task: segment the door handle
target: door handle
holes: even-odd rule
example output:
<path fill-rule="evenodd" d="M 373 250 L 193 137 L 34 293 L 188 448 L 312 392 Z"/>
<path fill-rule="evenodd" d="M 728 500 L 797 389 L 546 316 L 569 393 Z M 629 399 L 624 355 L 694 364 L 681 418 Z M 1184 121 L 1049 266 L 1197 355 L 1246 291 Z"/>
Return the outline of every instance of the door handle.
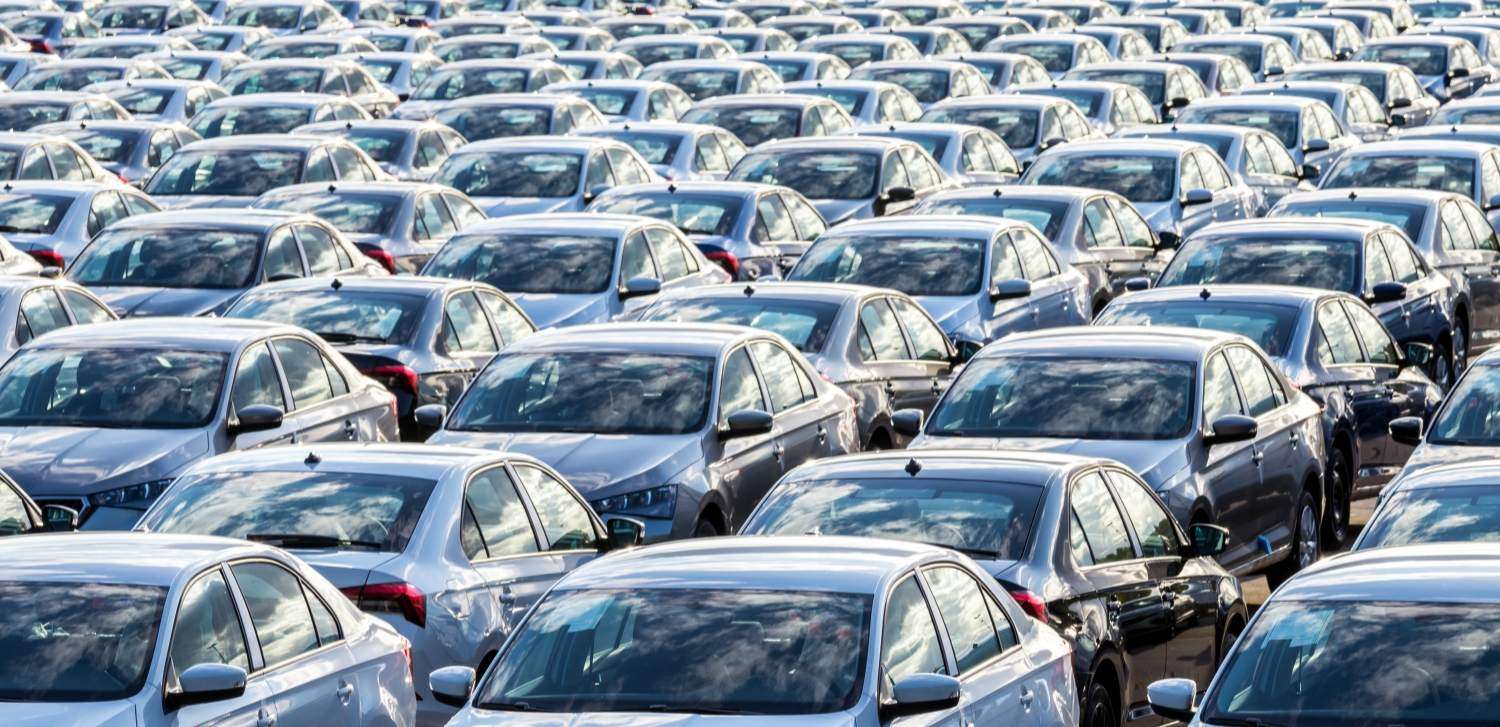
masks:
<path fill-rule="evenodd" d="M 817 438 L 819 444 L 826 444 L 827 440 L 827 431 L 825 425 L 820 423 L 817 427 Z"/>
<path fill-rule="evenodd" d="M 931 391 L 934 396 L 940 395 L 941 390 L 940 381 L 936 378 L 931 379 Z"/>
<path fill-rule="evenodd" d="M 896 388 L 894 382 L 888 379 L 884 384 L 884 389 L 887 395 L 894 397 L 896 392 Z"/>
<path fill-rule="evenodd" d="M 773 456 L 780 463 L 784 458 L 784 446 L 778 442 L 773 444 L 772 450 Z"/>
<path fill-rule="evenodd" d="M 1161 591 L 1160 597 L 1162 601 L 1168 604 L 1174 603 L 1177 597 L 1176 593 L 1172 591 Z"/>
<path fill-rule="evenodd" d="M 1022 686 L 1019 697 L 1019 701 L 1022 707 L 1029 711 L 1035 696 L 1033 691 L 1028 686 Z"/>
<path fill-rule="evenodd" d="M 1252 461 L 1259 467 L 1264 458 L 1264 453 L 1259 450 L 1252 450 Z"/>
<path fill-rule="evenodd" d="M 344 420 L 343 428 L 346 438 L 350 440 L 355 440 L 358 436 L 358 430 L 356 424 L 351 420 Z"/>
<path fill-rule="evenodd" d="M 355 689 L 353 685 L 341 679 L 337 688 L 336 693 L 341 703 L 348 704 L 354 693 Z"/>
<path fill-rule="evenodd" d="M 1118 597 L 1111 596 L 1106 602 L 1105 605 L 1106 612 L 1111 615 L 1116 615 L 1120 612 L 1122 607 Z"/>
<path fill-rule="evenodd" d="M 256 727 L 274 727 L 277 721 L 276 716 L 264 708 L 260 708 L 256 723 Z"/>

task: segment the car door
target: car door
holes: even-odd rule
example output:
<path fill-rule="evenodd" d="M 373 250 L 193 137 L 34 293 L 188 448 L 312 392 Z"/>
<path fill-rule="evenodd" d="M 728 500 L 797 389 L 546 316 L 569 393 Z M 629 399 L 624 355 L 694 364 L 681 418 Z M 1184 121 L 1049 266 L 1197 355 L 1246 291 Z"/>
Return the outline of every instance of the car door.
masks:
<path fill-rule="evenodd" d="M 1303 464 L 1300 419 L 1295 407 L 1287 406 L 1288 400 L 1279 380 L 1260 356 L 1244 345 L 1231 345 L 1224 350 L 1242 396 L 1248 415 L 1257 420 L 1257 430 L 1253 443 L 1260 457 L 1261 487 L 1250 506 L 1260 515 L 1257 534 L 1269 538 L 1275 547 L 1291 542 L 1290 517 L 1295 503 L 1302 491 Z"/>
<path fill-rule="evenodd" d="M 900 322 L 914 361 L 921 362 L 923 379 L 922 384 L 912 391 L 910 401 L 900 408 L 917 408 L 929 413 L 948 383 L 952 372 L 954 350 L 941 329 L 920 306 L 904 298 L 892 297 L 888 299 Z"/>
<path fill-rule="evenodd" d="M 1363 363 L 1371 378 L 1368 395 L 1355 402 L 1359 428 L 1382 439 L 1381 448 L 1374 459 L 1361 460 L 1362 468 L 1379 467 L 1378 475 L 1383 478 L 1396 473 L 1409 457 L 1413 448 L 1390 437 L 1389 424 L 1393 419 L 1408 416 L 1425 417 L 1429 384 L 1424 378 L 1401 377 L 1402 357 L 1391 336 L 1367 308 L 1347 301 L 1343 305 L 1363 350 Z"/>
<path fill-rule="evenodd" d="M 1470 295 L 1471 325 L 1469 344 L 1471 352 L 1476 346 L 1487 347 L 1500 339 L 1500 238 L 1477 205 L 1464 200 L 1448 203 L 1460 211 L 1471 232 L 1476 247 L 1472 252 L 1464 250 L 1464 271 Z M 1454 286 L 1461 289 L 1461 285 L 1456 281 Z"/>
<path fill-rule="evenodd" d="M 1016 332 L 1033 330 L 1039 326 L 1040 310 L 1035 307 L 1034 294 L 1026 298 L 996 299 L 990 294 L 982 294 L 977 304 L 983 313 L 982 328 L 986 340 L 975 342 L 982 345 Z M 1010 281 L 1029 280 L 1013 242 L 1010 234 L 1005 233 L 996 236 L 990 243 L 988 266 L 987 290 L 994 292 L 999 284 Z"/>
<path fill-rule="evenodd" d="M 1257 542 L 1261 514 L 1258 509 L 1258 499 L 1261 489 L 1261 454 L 1254 439 L 1206 445 L 1201 477 L 1214 509 L 1214 522 L 1228 529 L 1232 536 L 1229 548 L 1219 560 L 1232 569 L 1249 565 L 1254 560 L 1267 554 L 1268 546 Z M 1206 360 L 1203 371 L 1203 431 L 1211 434 L 1213 422 L 1223 416 L 1248 414 L 1243 404 L 1229 365 L 1223 353 L 1217 351 Z"/>
<path fill-rule="evenodd" d="M 343 373 L 310 342 L 299 338 L 280 337 L 272 340 L 271 348 L 287 384 L 292 406 L 283 423 L 295 432 L 294 442 L 326 442 L 359 440 L 361 430 L 357 420 L 359 415 Z"/>
<path fill-rule="evenodd" d="M 180 693 L 179 674 L 189 668 L 201 664 L 227 664 L 237 666 L 249 673 L 252 668 L 246 634 L 249 629 L 236 605 L 221 566 L 216 565 L 197 575 L 183 590 L 175 614 L 163 677 L 165 695 Z M 247 680 L 244 694 L 235 697 L 182 707 L 167 713 L 166 724 L 187 726 L 211 723 L 228 727 L 262 727 L 277 720 L 276 708 L 268 680 L 257 677 Z"/>
<path fill-rule="evenodd" d="M 1379 476 L 1379 462 L 1386 456 L 1385 451 L 1390 444 L 1389 434 L 1381 421 L 1386 415 L 1387 402 L 1385 393 L 1376 380 L 1374 368 L 1368 363 L 1353 325 L 1343 305 L 1338 300 L 1326 300 L 1318 306 L 1313 334 L 1318 359 L 1331 379 L 1330 385 L 1341 387 L 1354 412 L 1355 430 L 1360 468 L 1355 474 L 1355 487 L 1367 483 L 1370 478 Z"/>
<path fill-rule="evenodd" d="M 773 419 L 772 432 L 723 439 L 719 456 L 709 467 L 724 489 L 735 520 L 743 520 L 759 501 L 761 496 L 784 472 L 783 457 L 778 441 L 780 422 Z M 737 411 L 756 410 L 770 413 L 772 409 L 747 347 L 739 347 L 725 358 L 719 383 L 717 425 L 723 431 L 729 415 Z"/>
<path fill-rule="evenodd" d="M 940 565 L 921 570 L 921 578 L 936 607 L 961 685 L 960 707 L 964 723 L 970 725 L 1005 725 L 1041 727 L 1041 716 L 1046 695 L 1037 695 L 1027 680 L 1031 666 L 1019 645 L 1014 628 L 987 589 L 969 573 L 955 565 Z"/>
<path fill-rule="evenodd" d="M 788 470 L 827 454 L 831 423 L 825 421 L 828 409 L 818 406 L 818 396 L 807 372 L 790 352 L 777 343 L 769 341 L 755 341 L 748 346 L 761 380 L 765 383 L 776 425 L 776 443 L 782 453 L 782 467 Z M 754 495 L 757 502 L 772 483 L 765 483 L 765 489 Z"/>
<path fill-rule="evenodd" d="M 1202 227 L 1216 220 L 1213 202 L 1187 205 L 1180 202 L 1188 192 L 1197 189 L 1208 189 L 1195 155 L 1185 154 L 1180 157 L 1178 168 L 1179 177 L 1177 192 L 1181 211 L 1180 234 L 1184 239 Z"/>
<path fill-rule="evenodd" d="M 248 346 L 240 356 L 231 382 L 230 409 L 226 417 L 231 432 L 238 421 L 237 412 L 254 405 L 272 406 L 284 413 L 289 411 L 284 383 L 275 359 L 271 354 L 268 342 L 261 341 Z M 296 442 L 296 431 L 292 423 L 284 421 L 280 426 L 267 430 L 239 433 L 232 436 L 231 449 L 240 450 L 269 445 Z"/>
<path fill-rule="evenodd" d="M 1244 138 L 1245 174 L 1246 182 L 1261 193 L 1267 206 L 1272 206 L 1287 194 L 1297 191 L 1302 182 L 1294 162 L 1282 146 L 1259 134 L 1247 134 Z"/>
<path fill-rule="evenodd" d="M 865 366 L 875 377 L 886 401 L 890 411 L 908 408 L 920 408 L 930 398 L 927 368 L 915 358 L 902 331 L 898 316 L 891 306 L 891 299 L 885 296 L 871 297 L 861 304 L 859 310 L 859 323 L 856 330 L 857 341 Z"/>
<path fill-rule="evenodd" d="M 683 246 L 678 244 L 677 233 L 665 227 L 654 226 L 646 228 L 645 233 L 648 245 L 664 290 L 670 290 L 691 287 L 699 282 L 693 274 L 697 271 L 690 266 L 691 260 Z"/>
<path fill-rule="evenodd" d="M 305 270 L 296 238 L 290 226 L 275 229 L 268 238 L 262 262 L 262 272 L 263 280 L 270 282 L 300 278 L 305 276 Z"/>
<path fill-rule="evenodd" d="M 434 252 L 460 228 L 437 193 L 426 193 L 418 196 L 414 208 L 411 236 L 413 240 L 429 248 Z"/>
<path fill-rule="evenodd" d="M 624 293 L 628 282 L 638 279 L 649 279 L 662 282 L 662 278 L 652 257 L 645 230 L 638 230 L 627 235 L 618 257 L 617 296 Z M 642 295 L 629 298 L 616 298 L 616 309 L 612 312 L 617 317 L 624 317 L 655 299 L 656 295 Z"/>
<path fill-rule="evenodd" d="M 501 348 L 480 304 L 471 289 L 450 293 L 443 305 L 443 323 L 441 327 L 441 349 L 449 360 L 442 373 L 452 375 L 462 380 L 464 386 L 455 386 L 453 404 L 456 400 L 456 396 L 494 355 Z"/>
<path fill-rule="evenodd" d="M 41 286 L 28 291 L 21 297 L 15 335 L 18 344 L 24 344 L 34 338 L 54 330 L 69 326 L 70 321 L 62 303 L 53 289 L 47 286 Z"/>
<path fill-rule="evenodd" d="M 463 509 L 460 515 L 460 546 L 497 606 L 501 615 L 500 631 L 509 635 L 520 618 L 562 572 L 562 562 L 546 553 L 540 542 L 530 514 L 511 476 L 503 466 L 496 466 L 474 474 L 466 485 Z"/>
<path fill-rule="evenodd" d="M 947 662 L 939 635 L 935 613 L 914 573 L 905 576 L 891 589 L 885 601 L 879 636 L 879 665 L 877 701 L 883 703 L 892 699 L 892 687 L 903 678 L 916 674 L 945 674 L 957 676 Z M 961 727 L 966 724 L 962 714 L 962 697 L 958 706 L 880 722 L 883 726 L 916 727 Z"/>
<path fill-rule="evenodd" d="M 513 462 L 511 468 L 514 479 L 520 483 L 522 493 L 535 516 L 537 530 L 541 535 L 541 543 L 560 576 L 598 556 L 602 536 L 589 505 L 577 496 L 558 475 L 541 467 L 525 462 Z"/>
<path fill-rule="evenodd" d="M 1087 321 L 1093 311 L 1078 311 L 1072 276 L 1064 276 L 1060 265 L 1048 244 L 1038 235 L 1030 229 L 1017 229 L 1010 233 L 1020 263 L 1032 287 L 1030 299 L 1036 328 L 1044 328 L 1075 325 Z"/>
<path fill-rule="evenodd" d="M 1366 296 L 1371 295 L 1378 284 L 1395 281 L 1394 273 L 1385 247 L 1378 238 L 1372 235 L 1363 242 L 1364 256 L 1364 276 L 1362 292 Z M 1416 331 L 1406 299 L 1402 300 L 1372 303 L 1372 307 L 1387 329 L 1401 341 L 1412 340 Z"/>
<path fill-rule="evenodd" d="M 475 290 L 474 293 L 488 314 L 503 347 L 532 334 L 537 330 L 534 323 L 512 302 L 491 291 L 485 290 Z"/>
<path fill-rule="evenodd" d="M 277 725 L 313 724 L 355 727 L 360 724 L 359 695 L 355 694 L 354 658 L 345 645 L 329 609 L 297 576 L 280 564 L 265 560 L 250 560 L 233 563 L 229 569 L 254 633 L 262 667 L 253 678 L 264 681 L 274 700 Z"/>

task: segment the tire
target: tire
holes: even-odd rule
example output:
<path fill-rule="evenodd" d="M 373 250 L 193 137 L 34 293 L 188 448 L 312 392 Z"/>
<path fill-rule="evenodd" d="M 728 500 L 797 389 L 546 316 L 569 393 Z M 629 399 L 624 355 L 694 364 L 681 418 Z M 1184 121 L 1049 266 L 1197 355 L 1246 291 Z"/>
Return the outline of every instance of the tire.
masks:
<path fill-rule="evenodd" d="M 1445 344 L 1440 343 L 1435 345 L 1430 375 L 1434 382 L 1445 392 L 1449 391 L 1454 381 L 1454 360 L 1451 353 Z"/>
<path fill-rule="evenodd" d="M 1268 586 L 1273 591 L 1299 571 L 1316 562 L 1319 556 L 1319 529 L 1315 499 L 1310 492 L 1303 491 L 1298 503 L 1293 524 L 1293 536 L 1292 551 L 1289 556 L 1267 571 Z"/>
<path fill-rule="evenodd" d="M 1453 356 L 1451 368 L 1454 382 L 1460 377 L 1467 367 L 1469 343 L 1466 327 L 1460 323 L 1455 329 L 1453 335 Z"/>
<path fill-rule="evenodd" d="M 1237 638 L 1243 631 L 1243 623 L 1236 621 L 1226 627 L 1225 631 L 1220 640 L 1219 649 L 1216 655 L 1216 671 L 1223 663 L 1232 649 Z"/>
<path fill-rule="evenodd" d="M 718 537 L 722 535 L 717 525 L 713 522 L 700 516 L 699 520 L 695 526 L 693 537 L 700 538 Z"/>
<path fill-rule="evenodd" d="M 1343 547 L 1348 540 L 1350 529 L 1350 494 L 1353 486 L 1347 473 L 1349 468 L 1348 459 L 1342 450 L 1334 449 L 1328 463 L 1328 505 L 1323 524 L 1323 551 L 1335 551 Z"/>
<path fill-rule="evenodd" d="M 1083 704 L 1083 710 L 1080 716 L 1079 727 L 1120 727 L 1120 715 L 1108 691 L 1103 685 L 1093 681 L 1088 687 Z"/>

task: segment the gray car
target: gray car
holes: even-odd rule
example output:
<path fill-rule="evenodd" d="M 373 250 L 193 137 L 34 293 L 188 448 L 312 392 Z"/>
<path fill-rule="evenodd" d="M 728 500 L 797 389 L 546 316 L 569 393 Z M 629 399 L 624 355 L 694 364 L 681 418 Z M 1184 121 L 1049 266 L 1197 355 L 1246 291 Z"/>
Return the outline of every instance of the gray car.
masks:
<path fill-rule="evenodd" d="M 592 79 L 551 84 L 541 90 L 546 93 L 567 93 L 576 95 L 588 101 L 610 122 L 648 122 L 655 121 L 676 122 L 692 105 L 692 100 L 676 87 L 665 82 L 628 79 Z"/>
<path fill-rule="evenodd" d="M 7 92 L 0 96 L 0 128 L 12 132 L 25 131 L 42 124 L 64 120 L 111 119 L 129 119 L 131 114 L 113 100 L 102 94 L 78 91 L 39 91 L 35 92 Z"/>
<path fill-rule="evenodd" d="M 1219 524 L 1230 531 L 1230 546 L 1218 559 L 1237 575 L 1266 569 L 1274 585 L 1318 560 L 1320 508 L 1324 505 L 1322 407 L 1291 385 L 1249 338 L 1215 331 L 1167 327 L 1091 327 L 1015 335 L 975 356 L 945 394 L 912 448 L 1034 449 L 1106 457 L 1125 463 L 1157 492 L 1179 522 Z M 897 412 L 896 424 L 915 435 L 919 415 Z"/>
<path fill-rule="evenodd" d="M 131 527 L 143 511 L 185 467 L 210 454 L 271 444 L 329 441 L 384 441 L 397 439 L 396 398 L 313 335 L 294 327 L 256 322 L 180 318 L 113 322 L 66 327 L 25 344 L 0 370 L 0 388 L 11 402 L 0 407 L 0 447 L 6 451 L 7 473 L 41 504 L 60 504 L 79 511 L 84 529 L 123 529 Z"/>
<path fill-rule="evenodd" d="M 400 103 L 395 93 L 382 86 L 361 66 L 353 61 L 333 58 L 251 61 L 240 64 L 220 79 L 221 86 L 232 95 L 245 95 L 267 93 L 322 93 L 347 97 L 375 118 L 384 118 Z"/>
<path fill-rule="evenodd" d="M 736 324 L 762 328 L 782 335 L 801 352 L 818 372 L 841 388 L 855 400 L 861 449 L 888 449 L 905 444 L 905 438 L 895 433 L 890 420 L 895 410 L 915 408 L 929 413 L 962 357 L 940 328 L 915 300 L 898 291 L 845 284 L 790 282 L 756 286 L 720 285 L 666 293 L 635 316 L 638 320 Z"/>
<path fill-rule="evenodd" d="M 1105 135 L 1112 136 L 1140 125 L 1157 123 L 1160 116 L 1146 95 L 1134 86 L 1111 81 L 1064 80 L 1040 84 L 1019 84 L 1008 87 L 1006 92 L 1036 96 L 1049 96 L 1071 100 L 1086 117 L 1091 125 Z"/>
<path fill-rule="evenodd" d="M 88 182 L 12 181 L 0 188 L 0 229 L 15 248 L 28 254 L 43 266 L 62 269 L 72 262 L 93 236 L 112 223 L 133 215 L 160 211 L 160 207 L 148 197 L 135 190 L 112 183 Z M 13 268 L 4 272 L 11 274 L 28 271 Z"/>
<path fill-rule="evenodd" d="M 599 137 L 560 137 L 540 135 L 493 139 L 468 144 L 449 156 L 432 176 L 433 182 L 451 187 L 468 195 L 492 217 L 579 211 L 611 187 L 653 182 L 659 179 L 645 160 L 626 143 Z"/>
<path fill-rule="evenodd" d="M 284 133 L 280 134 L 246 134 L 203 140 L 186 145 L 166 160 L 144 184 L 143 189 L 164 206 L 187 208 L 238 208 L 248 206 L 261 194 L 275 188 L 304 182 L 375 181 L 383 175 L 377 164 L 355 145 L 341 138 Z"/>
<path fill-rule="evenodd" d="M 1326 170 L 1342 156 L 1362 143 L 1360 137 L 1349 130 L 1327 104 L 1317 99 L 1286 95 L 1247 95 L 1204 99 L 1181 111 L 1177 116 L 1177 122 L 1187 124 L 1215 124 L 1251 126 L 1265 130 L 1276 136 L 1297 164 L 1312 164 Z"/>
<path fill-rule="evenodd" d="M 317 93 L 259 93 L 220 98 L 206 105 L 187 121 L 187 126 L 202 138 L 216 138 L 238 135 L 261 134 L 271 135 L 288 133 L 300 126 L 315 122 L 335 120 L 354 121 L 371 119 L 369 115 L 358 105 L 343 97 Z"/>
<path fill-rule="evenodd" d="M 447 108 L 453 101 L 467 97 L 490 94 L 517 94 L 538 90 L 546 86 L 571 80 L 564 66 L 540 56 L 534 58 L 512 59 L 478 59 L 447 63 L 423 80 L 392 114 L 393 118 L 418 120 L 430 118 L 440 110 Z"/>
<path fill-rule="evenodd" d="M 297 725 L 376 724 L 409 727 L 417 714 L 407 642 L 392 627 L 362 612 L 312 568 L 280 549 L 223 538 L 135 533 L 32 535 L 0 541 L 0 597 L 6 604 L 0 625 L 10 636 L 4 647 L 14 658 L 0 675 L 7 719 L 16 724 L 44 723 L 64 719 L 92 725 L 166 727 L 182 724 Z"/>
<path fill-rule="evenodd" d="M 809 200 L 828 223 L 834 225 L 850 220 L 862 220 L 901 212 L 927 196 L 957 186 L 919 144 L 900 138 L 845 135 L 846 136 L 790 139 L 767 143 L 749 152 L 731 170 L 727 180 L 779 185 L 792 188 Z"/>
<path fill-rule="evenodd" d="M 0 276 L 0 361 L 8 359 L 20 346 L 37 337 L 54 330 L 74 325 L 111 321 L 117 318 L 105 304 L 85 288 L 66 281 L 27 276 Z"/>
<path fill-rule="evenodd" d="M 579 136 L 612 138 L 627 144 L 637 152 L 662 179 L 677 181 L 701 181 L 722 180 L 730 170 L 748 151 L 745 145 L 732 134 L 716 126 L 675 122 L 654 122 L 650 123 L 629 123 L 582 131 Z"/>
<path fill-rule="evenodd" d="M 331 121 L 308 124 L 294 129 L 292 133 L 342 137 L 357 146 L 379 165 L 380 169 L 397 179 L 405 181 L 423 181 L 429 178 L 449 155 L 468 142 L 457 132 L 438 122 L 392 119 L 373 119 L 354 121 Z"/>
<path fill-rule="evenodd" d="M 225 91 L 216 84 L 208 81 L 172 79 L 137 79 L 97 83 L 84 87 L 84 91 L 102 93 L 112 98 L 129 112 L 132 119 L 170 122 L 184 122 L 208 104 L 225 96 Z"/>
<path fill-rule="evenodd" d="M 1145 138 L 1168 139 L 1197 142 L 1211 147 L 1233 174 L 1260 194 L 1266 206 L 1272 206 L 1289 194 L 1312 191 L 1322 169 L 1316 165 L 1298 165 L 1276 136 L 1265 130 L 1243 125 L 1174 123 L 1170 125 L 1144 125 L 1127 129 L 1118 134 L 1117 138 Z"/>
<path fill-rule="evenodd" d="M 948 177 L 965 186 L 1004 184 L 1015 181 L 1020 175 L 1020 164 L 1000 137 L 987 128 L 965 124 L 952 124 L 932 122 L 915 123 L 893 123 L 885 127 L 863 127 L 855 130 L 862 136 L 881 136 L 907 139 L 921 145 L 931 155 Z"/>
<path fill-rule="evenodd" d="M 1425 468 L 1392 482 L 1383 493 L 1368 523 L 1362 530 L 1351 550 L 1357 550 L 1427 543 L 1463 543 L 1494 542 L 1497 531 L 1497 512 L 1491 503 L 1496 494 L 1497 469 L 1493 460 L 1462 461 Z"/>
<path fill-rule="evenodd" d="M 65 59 L 58 62 L 37 66 L 18 81 L 15 87 L 16 91 L 78 91 L 87 86 L 106 81 L 141 79 L 167 79 L 172 77 L 166 70 L 152 61 L 139 59 Z"/>
<path fill-rule="evenodd" d="M 1351 132 L 1365 142 L 1381 141 L 1390 138 L 1394 127 L 1388 111 L 1373 92 L 1359 84 L 1333 81 L 1317 81 L 1301 80 L 1251 85 L 1237 90 L 1238 95 L 1285 95 L 1306 97 L 1322 101 L 1328 105 Z"/>
<path fill-rule="evenodd" d="M 383 86 L 397 95 L 399 101 L 405 101 L 422 82 L 441 67 L 442 61 L 429 53 L 416 53 L 385 51 L 370 51 L 347 55 L 345 59 L 355 61 Z"/>
<path fill-rule="evenodd" d="M 698 60 L 664 61 L 642 71 L 640 79 L 666 82 L 675 85 L 695 101 L 702 101 L 711 97 L 741 94 L 774 94 L 784 90 L 780 76 L 768 67 L 756 61 L 728 58 Z"/>
<path fill-rule="evenodd" d="M 417 411 L 418 422 L 442 425 L 429 441 L 529 453 L 554 467 L 587 497 L 597 512 L 641 518 L 649 540 L 732 534 L 784 470 L 810 460 L 854 451 L 860 445 L 853 401 L 836 386 L 820 377 L 788 341 L 773 333 L 738 326 L 674 323 L 616 323 L 545 331 L 505 348 L 479 375 L 447 417 L 439 405 Z"/>
<path fill-rule="evenodd" d="M 918 121 L 924 122 L 941 122 L 973 125 L 987 128 L 1001 137 L 1017 160 L 1026 168 L 1041 153 L 1058 145 L 1074 142 L 1103 139 L 1104 135 L 1093 126 L 1079 107 L 1067 99 L 1048 96 L 1008 95 L 986 95 L 945 101 L 932 105 Z"/>
<path fill-rule="evenodd" d="M 141 58 L 156 61 L 175 78 L 186 80 L 197 80 L 219 82 L 235 68 L 249 60 L 247 56 L 235 51 L 220 51 L 200 50 L 198 51 L 173 51 L 163 54 L 146 54 Z"/>
<path fill-rule="evenodd" d="M 1346 154 L 1330 169 L 1325 172 L 1320 189 L 1345 190 L 1352 187 L 1382 187 L 1400 189 L 1436 189 L 1462 194 L 1470 198 L 1483 209 L 1493 225 L 1500 221 L 1500 150 L 1488 143 L 1430 138 L 1381 142 L 1365 145 Z"/>
<path fill-rule="evenodd" d="M 1395 479 L 1399 482 L 1430 468 L 1443 465 L 1494 460 L 1500 453 L 1500 436 L 1496 435 L 1492 414 L 1500 405 L 1496 394 L 1500 387 L 1500 349 L 1493 348 L 1471 360 L 1469 368 L 1454 386 L 1444 404 L 1432 418 L 1430 427 L 1425 426 L 1421 418 L 1413 417 L 1394 420 L 1390 425 L 1390 433 L 1393 439 L 1402 444 L 1415 447 L 1402 470 Z"/>
<path fill-rule="evenodd" d="M 837 80 L 799 81 L 786 84 L 784 92 L 825 97 L 837 102 L 859 125 L 880 124 L 917 121 L 922 115 L 923 109 L 916 97 L 903 87 L 887 81 L 867 81 L 846 79 Z"/>
<path fill-rule="evenodd" d="M 58 135 L 75 143 L 106 170 L 132 185 L 141 186 L 163 162 L 183 146 L 201 140 L 198 134 L 180 123 L 142 120 L 57 122 L 36 127 L 35 133 Z"/>
<path fill-rule="evenodd" d="M 418 698 L 417 725 L 442 725 L 456 710 L 434 699 L 426 680 L 432 669 L 456 663 L 485 669 L 524 614 L 558 577 L 639 535 L 639 524 L 619 517 L 604 525 L 571 486 L 544 464 L 526 455 L 432 446 L 334 444 L 300 448 L 269 448 L 208 458 L 185 472 L 141 520 L 140 531 L 239 538 L 284 547 L 328 580 L 361 609 L 390 626 L 409 642 Z"/>
<path fill-rule="evenodd" d="M 402 276 L 383 278 L 322 278 L 271 283 L 253 289 L 225 313 L 226 317 L 256 319 L 306 328 L 324 339 L 367 376 L 385 385 L 396 397 L 402 439 L 419 440 L 425 436 L 414 423 L 413 412 L 419 406 L 433 404 L 454 405 L 472 379 L 497 351 L 534 332 L 535 325 L 509 296 L 486 284 L 461 280 Z"/>

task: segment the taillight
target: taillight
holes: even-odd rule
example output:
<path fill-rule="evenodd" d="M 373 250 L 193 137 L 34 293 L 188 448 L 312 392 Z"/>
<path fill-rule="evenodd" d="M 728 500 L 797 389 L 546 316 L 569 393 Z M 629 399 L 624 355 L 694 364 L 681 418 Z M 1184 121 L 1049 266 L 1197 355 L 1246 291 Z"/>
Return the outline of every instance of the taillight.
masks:
<path fill-rule="evenodd" d="M 52 54 L 54 51 L 53 46 L 46 38 L 29 40 L 29 44 L 33 53 Z"/>
<path fill-rule="evenodd" d="M 360 245 L 359 248 L 368 257 L 378 262 L 389 272 L 393 274 L 397 274 L 396 263 L 394 257 L 390 252 L 375 246 Z"/>
<path fill-rule="evenodd" d="M 718 250 L 705 253 L 706 258 L 718 264 L 733 277 L 738 278 L 740 270 L 740 263 L 735 255 L 728 251 L 716 251 Z"/>
<path fill-rule="evenodd" d="M 413 585 L 402 582 L 367 584 L 362 587 L 352 587 L 341 589 L 361 610 L 373 613 L 400 613 L 405 619 L 421 628 L 425 628 L 426 607 L 424 594 Z"/>
<path fill-rule="evenodd" d="M 1032 592 L 1020 589 L 1008 591 L 1027 614 L 1045 623 L 1048 621 L 1047 606 L 1044 600 Z"/>
<path fill-rule="evenodd" d="M 403 390 L 415 396 L 419 393 L 419 376 L 414 370 L 404 365 L 396 364 L 387 364 L 365 369 L 361 371 L 389 388 Z"/>
<path fill-rule="evenodd" d="M 54 250 L 45 248 L 39 248 L 34 250 L 28 251 L 30 255 L 43 266 L 61 268 L 65 267 L 65 262 L 63 256 L 58 252 Z"/>

